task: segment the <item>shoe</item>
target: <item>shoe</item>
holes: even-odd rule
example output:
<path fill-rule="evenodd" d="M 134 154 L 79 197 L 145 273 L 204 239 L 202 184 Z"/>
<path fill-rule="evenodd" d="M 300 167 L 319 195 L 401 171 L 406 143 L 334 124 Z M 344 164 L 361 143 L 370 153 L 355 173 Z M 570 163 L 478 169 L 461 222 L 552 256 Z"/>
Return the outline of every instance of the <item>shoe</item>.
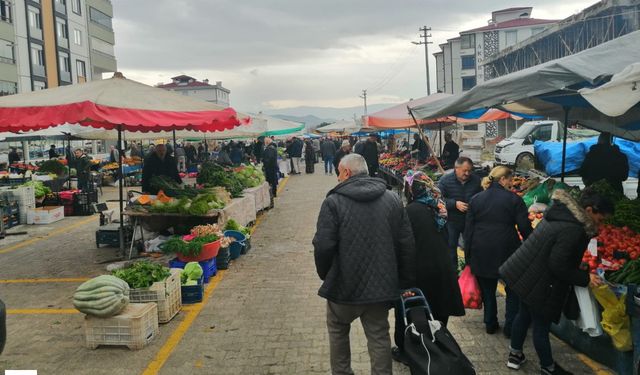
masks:
<path fill-rule="evenodd" d="M 394 360 L 408 366 L 409 365 L 409 361 L 404 351 L 397 347 L 393 347 L 391 351 L 392 356 L 393 360 Z"/>
<path fill-rule="evenodd" d="M 524 354 L 525 353 L 516 353 L 510 352 L 509 355 L 507 365 L 508 368 L 516 370 L 519 370 L 522 365 L 526 362 L 526 358 Z"/>
<path fill-rule="evenodd" d="M 493 325 L 487 325 L 486 328 L 486 333 L 489 334 L 495 334 L 499 328 L 499 324 L 497 323 Z"/>
<path fill-rule="evenodd" d="M 572 373 L 568 371 L 565 370 L 556 363 L 554 363 L 554 369 L 550 370 L 546 368 L 541 368 L 541 375 L 572 375 Z"/>

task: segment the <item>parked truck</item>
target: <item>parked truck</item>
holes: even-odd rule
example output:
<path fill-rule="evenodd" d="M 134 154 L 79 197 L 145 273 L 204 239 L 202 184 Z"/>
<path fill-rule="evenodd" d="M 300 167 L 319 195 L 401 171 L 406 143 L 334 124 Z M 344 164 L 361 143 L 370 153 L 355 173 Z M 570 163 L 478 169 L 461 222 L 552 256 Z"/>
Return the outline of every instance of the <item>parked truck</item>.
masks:
<path fill-rule="evenodd" d="M 548 141 L 561 142 L 564 135 L 564 127 L 561 121 L 547 120 L 542 121 L 531 121 L 523 123 L 514 133 L 507 138 L 499 142 L 496 146 L 494 153 L 496 164 L 512 165 L 519 169 L 527 170 L 535 167 L 536 162 L 534 150 L 534 143 L 537 141 L 547 142 Z M 587 129 L 569 129 L 568 139 L 573 140 L 597 136 L 599 132 Z"/>

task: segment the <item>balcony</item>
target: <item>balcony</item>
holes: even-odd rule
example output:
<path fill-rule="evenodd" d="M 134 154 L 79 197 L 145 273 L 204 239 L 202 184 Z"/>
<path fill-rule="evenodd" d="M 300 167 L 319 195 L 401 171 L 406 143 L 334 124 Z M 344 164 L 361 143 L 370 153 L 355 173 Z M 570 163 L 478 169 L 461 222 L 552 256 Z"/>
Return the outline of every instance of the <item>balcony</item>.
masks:
<path fill-rule="evenodd" d="M 59 1 L 54 1 L 55 7 L 55 11 L 62 14 L 67 14 L 66 8 L 66 4 Z"/>
<path fill-rule="evenodd" d="M 35 28 L 33 27 L 29 27 L 29 33 L 30 37 L 40 40 L 43 40 L 43 36 L 42 29 Z"/>
<path fill-rule="evenodd" d="M 71 74 L 70 72 L 62 71 L 60 73 L 60 80 L 62 81 L 71 83 Z"/>
<path fill-rule="evenodd" d="M 62 37 L 58 37 L 57 40 L 57 45 L 60 47 L 67 49 L 69 49 L 69 42 L 67 38 Z"/>
<path fill-rule="evenodd" d="M 9 64 L 14 65 L 15 63 L 15 59 L 7 57 L 1 56 L 0 57 L 0 63 Z"/>
<path fill-rule="evenodd" d="M 38 65 L 32 64 L 31 66 L 32 70 L 32 74 L 38 76 L 42 77 L 46 77 L 45 68 L 45 66 L 43 65 Z"/>

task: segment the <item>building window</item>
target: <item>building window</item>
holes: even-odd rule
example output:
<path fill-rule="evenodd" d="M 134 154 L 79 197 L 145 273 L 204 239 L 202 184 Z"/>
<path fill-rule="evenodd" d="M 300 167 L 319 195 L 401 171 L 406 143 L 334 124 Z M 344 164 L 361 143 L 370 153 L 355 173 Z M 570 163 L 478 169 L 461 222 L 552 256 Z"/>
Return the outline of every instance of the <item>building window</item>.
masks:
<path fill-rule="evenodd" d="M 82 14 L 81 9 L 81 0 L 71 0 L 72 2 L 72 11 L 76 14 L 80 15 Z"/>
<path fill-rule="evenodd" d="M 9 64 L 13 64 L 15 63 L 14 52 L 14 43 L 6 40 L 0 39 L 0 62 Z"/>
<path fill-rule="evenodd" d="M 110 30 L 112 30 L 112 18 L 106 14 L 92 7 L 89 8 L 90 12 L 90 20 Z"/>
<path fill-rule="evenodd" d="M 76 60 L 76 63 L 77 75 L 80 79 L 80 77 L 86 78 L 86 65 L 84 61 L 80 60 Z"/>
<path fill-rule="evenodd" d="M 33 87 L 34 91 L 37 91 L 46 89 L 46 83 L 42 81 L 38 81 L 34 80 L 33 83 Z"/>
<path fill-rule="evenodd" d="M 466 35 L 461 35 L 461 49 L 465 49 L 474 48 L 475 46 L 475 34 L 464 34 Z"/>
<path fill-rule="evenodd" d="M 532 28 L 531 31 L 532 36 L 538 34 L 544 30 L 544 27 L 535 27 L 537 28 Z"/>
<path fill-rule="evenodd" d="M 505 47 L 508 47 L 516 44 L 517 42 L 517 31 L 506 31 L 505 34 Z"/>
<path fill-rule="evenodd" d="M 92 50 L 105 54 L 109 56 L 114 56 L 114 47 L 113 45 L 102 40 L 94 37 L 91 37 L 91 46 Z"/>
<path fill-rule="evenodd" d="M 67 82 L 71 82 L 71 65 L 70 58 L 68 54 L 63 52 L 58 52 L 59 56 L 59 63 L 60 77 L 61 81 Z"/>
<path fill-rule="evenodd" d="M 29 26 L 34 29 L 42 30 L 42 25 L 39 10 L 29 7 Z"/>
<path fill-rule="evenodd" d="M 12 95 L 17 93 L 17 83 L 8 81 L 0 81 L 0 96 Z"/>
<path fill-rule="evenodd" d="M 39 76 L 41 77 L 45 77 L 44 54 L 43 47 L 36 44 L 31 44 L 31 59 L 32 71 L 33 75 Z"/>
<path fill-rule="evenodd" d="M 3 21 L 11 23 L 12 21 L 11 7 L 11 3 L 8 1 L 4 0 L 0 0 L 0 19 Z"/>
<path fill-rule="evenodd" d="M 469 90 L 475 86 L 476 84 L 476 77 L 463 77 L 462 80 L 462 87 L 463 91 L 465 91 Z"/>
<path fill-rule="evenodd" d="M 81 46 L 82 44 L 82 33 L 80 30 L 76 29 L 74 29 L 74 44 Z"/>
<path fill-rule="evenodd" d="M 68 39 L 68 30 L 66 21 L 59 18 L 57 18 L 56 21 L 56 28 L 58 39 Z"/>
<path fill-rule="evenodd" d="M 461 59 L 461 65 L 463 70 L 466 69 L 475 69 L 475 56 L 462 56 Z"/>

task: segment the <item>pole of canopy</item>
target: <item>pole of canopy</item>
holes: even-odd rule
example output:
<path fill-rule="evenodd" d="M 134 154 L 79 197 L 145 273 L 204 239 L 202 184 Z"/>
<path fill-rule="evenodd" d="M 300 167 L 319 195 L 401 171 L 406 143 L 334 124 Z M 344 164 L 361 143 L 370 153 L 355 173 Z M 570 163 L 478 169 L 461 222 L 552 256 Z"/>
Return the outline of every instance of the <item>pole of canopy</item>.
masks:
<path fill-rule="evenodd" d="M 177 146 L 176 141 L 176 130 L 174 129 L 172 133 L 173 133 L 173 146 L 174 152 L 175 154 L 176 146 Z"/>
<path fill-rule="evenodd" d="M 428 139 L 425 136 L 422 128 L 418 124 L 416 119 L 410 107 L 408 106 L 407 105 L 407 109 L 414 122 L 414 123 L 417 127 L 421 138 L 425 143 L 428 149 L 428 151 L 430 155 L 434 155 L 434 153 L 433 149 L 430 144 Z M 444 170 L 438 158 L 433 158 L 435 159 L 437 168 L 439 172 L 444 174 Z"/>
<path fill-rule="evenodd" d="M 123 178 L 122 157 L 119 157 L 118 160 L 119 182 L 118 181 L 119 193 L 119 237 L 120 251 L 123 257 L 125 256 L 125 249 L 124 226 L 124 221 L 123 223 L 124 213 L 123 215 L 124 208 L 123 199 L 124 201 L 123 182 Z M 118 124 L 118 139 L 117 144 L 118 150 L 118 154 L 122 156 L 122 126 Z"/>
<path fill-rule="evenodd" d="M 440 159 L 442 156 L 442 152 L 443 148 L 442 143 L 442 122 L 439 122 L 439 155 Z"/>
<path fill-rule="evenodd" d="M 68 190 L 71 190 L 71 172 L 70 174 L 71 168 L 71 161 L 73 156 L 73 152 L 70 145 L 70 135 L 67 136 L 68 156 L 67 153 L 67 149 L 66 147 L 64 148 L 65 156 L 67 159 L 67 186 Z M 63 140 L 63 144 L 64 146 L 64 142 Z"/>
<path fill-rule="evenodd" d="M 565 176 L 566 153 L 567 142 L 568 128 L 569 113 L 570 107 L 566 106 L 563 107 L 564 113 L 564 131 L 563 138 L 562 155 L 562 159 L 561 166 L 562 164 L 561 173 L 561 182 L 565 183 L 564 182 Z"/>

